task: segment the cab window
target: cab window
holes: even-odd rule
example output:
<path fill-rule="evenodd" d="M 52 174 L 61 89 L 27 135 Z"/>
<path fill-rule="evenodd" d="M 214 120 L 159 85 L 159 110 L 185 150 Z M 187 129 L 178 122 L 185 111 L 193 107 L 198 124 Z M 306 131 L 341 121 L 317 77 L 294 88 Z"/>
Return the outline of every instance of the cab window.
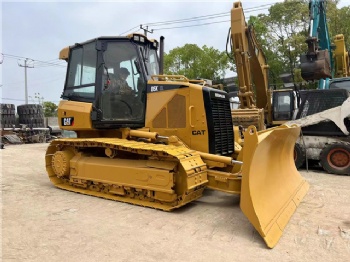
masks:
<path fill-rule="evenodd" d="M 71 54 L 66 85 L 65 91 L 62 97 L 73 97 L 71 96 L 82 98 L 82 100 L 86 99 L 90 100 L 95 98 L 96 64 L 97 52 L 95 48 L 95 42 L 78 47 L 71 50 Z"/>

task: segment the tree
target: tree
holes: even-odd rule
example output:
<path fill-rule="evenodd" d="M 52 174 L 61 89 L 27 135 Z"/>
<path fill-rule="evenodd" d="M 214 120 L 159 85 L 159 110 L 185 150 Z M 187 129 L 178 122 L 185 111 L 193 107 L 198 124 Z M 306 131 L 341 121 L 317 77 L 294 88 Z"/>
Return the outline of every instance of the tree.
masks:
<path fill-rule="evenodd" d="M 278 42 L 271 37 L 268 27 L 264 20 L 264 16 L 261 15 L 257 16 L 250 16 L 248 23 L 249 25 L 253 26 L 254 30 L 257 40 L 265 55 L 267 62 L 269 66 L 269 80 L 270 84 L 275 86 L 282 85 L 283 82 L 280 77 L 280 74 L 284 73 L 286 69 L 282 60 L 276 51 L 276 47 L 278 46 Z"/>
<path fill-rule="evenodd" d="M 257 16 L 251 16 L 248 23 L 253 25 L 258 40 L 266 56 L 270 74 L 270 84 L 275 84 L 279 85 L 282 82 L 279 76 L 283 73 L 291 73 L 294 83 L 299 83 L 303 81 L 301 75 L 299 66 L 300 62 L 300 56 L 307 51 L 307 45 L 305 42 L 308 36 L 308 32 L 310 24 L 308 0 L 294 1 L 285 0 L 284 2 L 277 3 L 270 7 L 268 14 L 261 14 Z M 350 46 L 350 15 L 350 7 L 346 6 L 340 9 L 336 8 L 340 0 L 328 0 L 326 7 L 327 24 L 331 42 L 335 35 L 343 33 L 348 50 Z"/>
<path fill-rule="evenodd" d="M 183 75 L 190 79 L 202 78 L 214 80 L 217 80 L 225 76 L 225 70 L 231 68 L 226 53 L 205 45 L 201 48 L 194 44 L 186 44 L 182 47 L 178 47 L 173 49 L 169 51 L 169 53 L 164 55 L 164 73 L 169 74 Z"/>
<path fill-rule="evenodd" d="M 57 116 L 57 110 L 58 106 L 55 103 L 48 101 L 42 103 L 44 114 L 45 117 L 50 117 Z"/>
<path fill-rule="evenodd" d="M 270 7 L 267 15 L 262 14 L 255 18 L 250 20 L 258 24 L 257 30 L 258 39 L 264 43 L 264 48 L 267 58 L 273 83 L 281 82 L 279 78 L 279 74 L 289 72 L 292 76 L 294 82 L 295 80 L 295 70 L 298 66 L 300 55 L 305 52 L 306 45 L 305 43 L 309 20 L 309 13 L 307 1 L 286 1 L 277 3 Z M 266 28 L 261 29 L 261 24 L 265 24 Z"/>
<path fill-rule="evenodd" d="M 330 32 L 331 37 L 335 37 L 338 34 L 343 34 L 346 43 L 347 49 L 348 51 L 350 48 L 350 6 L 345 6 L 339 9 L 338 9 L 336 5 L 338 4 L 339 0 L 330 0 L 327 5 L 327 15 L 329 34 Z"/>

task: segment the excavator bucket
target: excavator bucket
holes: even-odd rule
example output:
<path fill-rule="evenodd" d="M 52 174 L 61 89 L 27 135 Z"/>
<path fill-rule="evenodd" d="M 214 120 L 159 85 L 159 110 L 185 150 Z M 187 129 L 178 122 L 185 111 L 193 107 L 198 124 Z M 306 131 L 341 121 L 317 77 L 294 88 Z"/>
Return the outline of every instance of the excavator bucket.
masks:
<path fill-rule="evenodd" d="M 242 168 L 241 200 L 240 205 L 243 212 L 265 241 L 268 247 L 273 248 L 281 237 L 283 230 L 308 190 L 309 186 L 297 170 L 295 166 L 293 155 L 294 146 L 300 132 L 300 127 L 295 126 L 289 127 L 284 125 L 263 131 L 257 132 L 254 126 L 249 127 L 246 132 L 243 150 L 243 162 L 245 163 Z"/>
<path fill-rule="evenodd" d="M 328 78 L 332 78 L 332 76 L 330 68 L 330 61 L 329 54 L 328 50 L 318 50 L 314 56 L 311 56 L 307 54 L 301 55 L 300 59 L 301 63 L 300 68 L 301 66 L 301 75 L 303 79 L 307 81 L 311 81 L 323 79 Z"/>

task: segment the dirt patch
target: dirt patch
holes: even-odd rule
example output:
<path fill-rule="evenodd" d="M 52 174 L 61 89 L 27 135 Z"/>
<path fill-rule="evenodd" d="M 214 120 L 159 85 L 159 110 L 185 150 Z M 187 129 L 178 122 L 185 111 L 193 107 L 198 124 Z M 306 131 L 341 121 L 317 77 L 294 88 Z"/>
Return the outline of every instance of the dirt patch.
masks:
<path fill-rule="evenodd" d="M 268 249 L 261 238 L 240 210 L 238 197 L 210 190 L 207 190 L 202 198 L 174 212 L 166 212 L 83 195 L 58 189 L 51 184 L 46 174 L 44 159 L 47 144 L 11 145 L 0 151 L 2 162 L 2 261 L 191 261 L 347 261 L 350 255 L 350 177 L 331 175 L 320 170 L 307 172 L 303 169 L 301 173 L 310 184 L 310 190 L 293 216 L 277 246 L 273 249 Z"/>

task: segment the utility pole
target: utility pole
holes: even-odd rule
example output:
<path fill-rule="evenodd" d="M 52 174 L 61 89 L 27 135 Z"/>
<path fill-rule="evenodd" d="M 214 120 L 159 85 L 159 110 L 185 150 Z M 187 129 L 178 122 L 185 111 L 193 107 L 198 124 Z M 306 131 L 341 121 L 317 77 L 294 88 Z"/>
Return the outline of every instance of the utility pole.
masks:
<path fill-rule="evenodd" d="M 153 33 L 153 28 L 150 32 L 148 29 L 148 27 L 147 25 L 145 29 L 142 25 L 141 23 L 140 28 L 141 29 L 145 30 L 144 31 L 144 35 L 147 36 L 147 31 L 149 33 Z"/>
<path fill-rule="evenodd" d="M 0 64 L 2 64 L 4 59 L 4 57 L 2 53 L 1 54 L 1 59 Z M 0 84 L 0 87 L 4 86 L 2 85 L 4 84 Z M 1 79 L 2 79 L 2 78 L 1 77 Z"/>
<path fill-rule="evenodd" d="M 26 58 L 24 61 L 24 65 L 22 65 L 18 63 L 18 64 L 20 67 L 24 67 L 25 71 L 25 104 L 28 104 L 28 96 L 27 81 L 27 68 L 34 68 L 34 66 L 30 66 L 28 65 L 28 61 L 32 59 L 30 59 Z"/>

